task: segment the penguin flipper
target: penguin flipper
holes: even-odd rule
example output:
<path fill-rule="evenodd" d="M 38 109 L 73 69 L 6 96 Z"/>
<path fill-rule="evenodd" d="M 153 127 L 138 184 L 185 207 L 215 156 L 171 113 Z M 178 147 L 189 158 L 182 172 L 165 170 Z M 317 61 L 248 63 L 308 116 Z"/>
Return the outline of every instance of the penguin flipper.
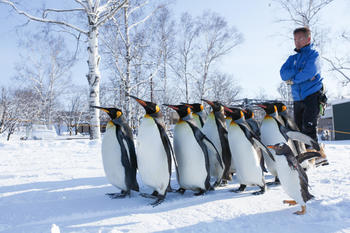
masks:
<path fill-rule="evenodd" d="M 125 169 L 125 181 L 128 188 L 129 189 L 131 189 L 135 191 L 139 191 L 139 188 L 136 177 L 136 173 L 137 165 L 133 164 L 133 160 L 136 160 L 136 155 L 135 148 L 133 142 L 134 141 L 129 142 L 126 136 L 123 132 L 121 128 L 118 126 L 116 126 L 116 134 L 118 142 L 120 146 L 121 152 L 121 162 Z"/>
<path fill-rule="evenodd" d="M 295 131 L 290 130 L 286 132 L 286 135 L 293 140 L 299 141 L 304 143 L 308 145 L 310 145 L 315 149 L 319 151 L 320 149 L 320 148 L 317 142 L 307 135 L 304 134 L 300 132 L 296 131 Z"/>
<path fill-rule="evenodd" d="M 306 152 L 304 153 L 303 153 L 297 156 L 296 159 L 297 159 L 299 163 L 301 163 L 306 160 L 308 160 L 314 158 L 321 157 L 321 154 L 318 152 Z"/>
<path fill-rule="evenodd" d="M 166 135 L 164 124 L 157 119 L 159 118 L 156 118 L 154 119 L 158 128 L 160 134 L 161 140 L 167 155 L 168 164 L 169 178 L 169 182 L 168 186 L 170 186 L 171 172 L 172 163 L 171 161 L 173 157 L 177 175 L 179 174 L 178 171 L 178 167 L 177 160 L 176 160 L 172 146 L 167 134 Z"/>
<path fill-rule="evenodd" d="M 203 140 L 203 142 L 207 145 L 208 149 L 212 150 L 214 153 L 215 151 L 216 157 L 222 169 L 224 169 L 223 162 L 222 160 L 219 152 L 212 141 L 204 135 Z"/>
<path fill-rule="evenodd" d="M 252 137 L 252 139 L 255 145 L 257 145 L 261 150 L 262 148 L 263 153 L 267 154 L 274 162 L 275 160 L 272 154 L 268 148 L 261 142 L 256 138 L 254 137 Z"/>

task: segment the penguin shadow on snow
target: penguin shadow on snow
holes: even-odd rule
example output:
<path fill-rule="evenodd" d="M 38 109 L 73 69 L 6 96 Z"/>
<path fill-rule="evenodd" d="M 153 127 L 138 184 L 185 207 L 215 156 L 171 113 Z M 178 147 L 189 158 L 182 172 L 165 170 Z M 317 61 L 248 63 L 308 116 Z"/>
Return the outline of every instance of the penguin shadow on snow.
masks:
<path fill-rule="evenodd" d="M 350 203 L 350 201 L 325 206 L 321 204 L 322 200 L 312 200 L 308 205 L 308 213 L 302 216 L 293 214 L 295 207 L 287 207 L 284 209 L 275 211 L 253 214 L 242 214 L 231 219 L 221 220 L 217 218 L 213 221 L 203 222 L 199 222 L 193 225 L 166 230 L 158 231 L 167 233 L 174 232 L 257 232 L 261 233 L 266 232 L 268 233 L 273 232 L 295 233 L 293 232 L 317 232 L 321 233 L 332 232 L 341 232 L 349 227 L 348 222 L 349 213 L 345 217 L 343 213 L 343 219 L 339 219 L 337 209 L 340 205 L 344 209 L 344 213 L 346 213 Z M 330 214 L 334 214 L 334 218 L 330 218 Z M 326 213 L 327 210 L 331 210 L 330 212 Z"/>
<path fill-rule="evenodd" d="M 117 208 L 122 208 L 127 211 L 128 207 L 135 208 L 143 203 L 140 198 L 134 198 L 138 193 L 131 193 L 132 197 L 126 202 L 124 201 L 116 202 L 104 195 L 109 191 L 116 189 L 109 184 L 105 177 L 95 177 L 93 178 L 84 178 L 61 181 L 42 182 L 30 183 L 18 185 L 0 187 L 0 201 L 1 209 L 0 222 L 5 222 L 11 226 L 16 227 L 28 222 L 45 222 L 45 219 L 65 219 L 65 216 L 70 216 L 74 214 L 83 218 L 89 217 L 90 214 L 93 219 L 97 216 L 93 214 L 96 210 L 100 214 L 114 212 Z M 61 220 L 64 222 L 67 220 Z"/>

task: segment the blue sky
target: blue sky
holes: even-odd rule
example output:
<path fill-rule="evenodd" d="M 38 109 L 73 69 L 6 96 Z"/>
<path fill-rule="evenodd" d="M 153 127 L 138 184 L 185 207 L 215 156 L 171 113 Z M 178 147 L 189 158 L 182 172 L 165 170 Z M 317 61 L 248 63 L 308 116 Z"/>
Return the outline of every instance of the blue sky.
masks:
<path fill-rule="evenodd" d="M 235 26 L 244 35 L 244 43 L 235 48 L 230 55 L 220 61 L 221 69 L 226 72 L 231 73 L 243 88 L 242 97 L 253 97 L 258 93 L 260 89 L 264 89 L 270 96 L 277 96 L 276 89 L 280 81 L 279 72 L 280 67 L 288 56 L 293 53 L 294 46 L 293 41 L 287 38 L 288 28 L 294 26 L 275 22 L 284 14 L 279 9 L 277 3 L 271 0 L 219 0 L 215 1 L 211 0 L 179 0 L 171 7 L 177 15 L 186 11 L 195 16 L 199 15 L 205 10 L 209 9 L 222 15 L 228 22 L 231 26 Z M 0 33 L 1 37 L 0 50 L 0 68 L 2 72 L 2 76 L 0 80 L 0 86 L 11 84 L 11 77 L 15 74 L 14 69 L 14 64 L 18 59 L 17 37 L 14 27 L 24 22 L 23 16 L 14 16 L 8 17 L 8 7 L 0 4 Z M 331 33 L 332 43 L 328 44 L 328 54 L 340 53 L 345 49 L 339 49 L 342 45 L 336 36 L 336 32 L 338 32 L 345 28 L 350 28 L 350 15 L 346 12 L 350 12 L 350 1 L 346 0 L 336 0 L 321 12 L 322 26 L 327 27 Z M 74 82 L 86 84 L 85 75 L 87 71 L 85 59 L 74 70 Z M 333 95 L 339 94 L 339 89 L 337 85 L 337 79 L 328 74 L 324 68 L 323 72 L 326 86 Z M 350 52 L 349 43 L 346 49 Z"/>

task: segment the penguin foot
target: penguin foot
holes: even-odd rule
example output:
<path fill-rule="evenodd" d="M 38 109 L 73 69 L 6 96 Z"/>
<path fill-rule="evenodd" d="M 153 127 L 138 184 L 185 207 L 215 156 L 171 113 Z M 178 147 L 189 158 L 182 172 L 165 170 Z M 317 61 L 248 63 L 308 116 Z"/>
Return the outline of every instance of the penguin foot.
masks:
<path fill-rule="evenodd" d="M 260 195 L 265 193 L 265 186 L 259 186 L 261 190 L 259 191 L 253 192 L 252 195 Z"/>
<path fill-rule="evenodd" d="M 140 194 L 142 197 L 156 199 L 159 195 L 157 191 L 155 191 L 151 194 L 144 193 L 140 193 Z"/>
<path fill-rule="evenodd" d="M 269 186 L 276 186 L 280 185 L 280 182 L 274 182 L 276 181 L 272 182 L 267 182 L 266 185 Z"/>
<path fill-rule="evenodd" d="M 172 186 L 169 185 L 166 190 L 166 192 L 173 192 L 178 191 L 176 190 L 170 187 Z"/>
<path fill-rule="evenodd" d="M 165 195 L 158 195 L 157 200 L 149 205 L 152 205 L 152 207 L 156 207 L 157 206 L 163 202 L 165 198 Z"/>
<path fill-rule="evenodd" d="M 217 180 L 213 185 L 213 188 L 219 187 L 219 186 L 221 182 L 221 180 Z"/>
<path fill-rule="evenodd" d="M 266 185 L 269 186 L 275 186 L 280 185 L 280 181 L 278 177 L 276 177 L 274 182 L 267 182 Z"/>
<path fill-rule="evenodd" d="M 176 190 L 176 192 L 181 194 L 182 196 L 184 194 L 186 190 L 182 188 L 178 188 L 180 189 Z"/>
<path fill-rule="evenodd" d="M 297 202 L 293 200 L 283 200 L 284 205 L 285 204 L 289 204 L 289 206 L 292 206 L 297 204 Z"/>
<path fill-rule="evenodd" d="M 222 180 L 219 184 L 218 186 L 220 187 L 224 187 L 228 185 L 228 181 L 226 180 Z"/>
<path fill-rule="evenodd" d="M 234 189 L 230 190 L 232 192 L 239 193 L 244 191 L 246 187 L 247 186 L 243 184 L 242 183 L 238 189 Z"/>
<path fill-rule="evenodd" d="M 112 199 L 124 198 L 128 195 L 130 198 L 130 191 L 123 191 L 122 189 L 121 193 L 106 193 L 106 195 L 107 195 Z"/>
<path fill-rule="evenodd" d="M 306 212 L 306 206 L 301 206 L 302 210 L 301 208 L 301 211 L 298 211 L 294 212 L 294 214 L 299 215 L 304 215 Z"/>
<path fill-rule="evenodd" d="M 195 196 L 199 196 L 204 195 L 206 191 L 201 189 L 198 193 L 194 193 Z"/>

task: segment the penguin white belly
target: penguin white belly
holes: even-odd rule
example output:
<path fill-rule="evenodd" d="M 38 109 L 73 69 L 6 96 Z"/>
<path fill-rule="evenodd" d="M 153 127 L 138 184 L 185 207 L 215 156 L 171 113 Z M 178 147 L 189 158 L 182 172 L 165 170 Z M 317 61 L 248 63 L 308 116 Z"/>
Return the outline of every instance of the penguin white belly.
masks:
<path fill-rule="evenodd" d="M 298 172 L 295 170 L 290 168 L 286 159 L 284 156 L 277 156 L 275 157 L 276 161 L 276 166 L 281 184 L 284 190 L 287 194 L 289 196 L 297 202 L 298 204 L 305 205 L 305 203 L 302 197 L 300 181 Z"/>
<path fill-rule="evenodd" d="M 287 141 L 285 139 L 280 132 L 277 124 L 273 118 L 269 117 L 268 117 L 263 120 L 261 127 L 261 142 L 265 145 L 274 145 L 278 143 L 285 142 Z M 268 156 L 267 157 L 265 153 L 263 153 L 264 159 L 268 170 L 273 176 L 277 176 L 277 171 L 275 166 L 275 162 Z M 274 150 L 270 149 L 269 149 L 275 158 L 276 157 L 275 152 Z"/>
<path fill-rule="evenodd" d="M 125 169 L 122 164 L 121 159 L 121 151 L 119 143 L 116 136 L 116 129 L 114 125 L 113 127 L 107 128 L 102 140 L 102 158 L 104 170 L 107 178 L 110 183 L 115 186 L 125 191 L 128 190 L 125 183 Z"/>
<path fill-rule="evenodd" d="M 228 138 L 233 161 L 235 165 L 237 178 L 240 184 L 251 185 L 255 185 L 264 186 L 264 182 L 263 175 L 259 160 L 258 155 L 252 144 L 250 142 L 246 137 L 244 133 L 238 125 L 233 123 L 230 127 L 228 131 Z"/>
<path fill-rule="evenodd" d="M 168 162 L 167 155 L 162 142 L 158 128 L 153 118 L 144 117 L 140 126 L 137 139 L 138 147 L 137 159 L 138 165 L 138 169 L 142 179 L 143 183 L 151 187 L 159 193 L 159 194 L 164 195 L 169 182 L 169 178 Z"/>
<path fill-rule="evenodd" d="M 178 164 L 179 180 L 180 187 L 187 189 L 194 190 L 198 190 L 198 188 L 205 190 L 205 182 L 207 175 L 204 153 L 195 138 L 192 130 L 190 126 L 185 122 L 181 122 L 176 125 L 174 131 L 174 147 L 176 159 Z"/>
<path fill-rule="evenodd" d="M 217 126 L 213 114 L 210 114 L 207 121 L 206 122 L 203 127 L 202 131 L 215 146 L 220 154 L 221 160 L 222 158 L 222 149 Z M 220 165 L 218 161 L 216 156 L 216 152 L 212 150 L 209 150 L 210 173 L 210 175 L 215 177 L 219 179 L 221 179 L 224 170 Z"/>

